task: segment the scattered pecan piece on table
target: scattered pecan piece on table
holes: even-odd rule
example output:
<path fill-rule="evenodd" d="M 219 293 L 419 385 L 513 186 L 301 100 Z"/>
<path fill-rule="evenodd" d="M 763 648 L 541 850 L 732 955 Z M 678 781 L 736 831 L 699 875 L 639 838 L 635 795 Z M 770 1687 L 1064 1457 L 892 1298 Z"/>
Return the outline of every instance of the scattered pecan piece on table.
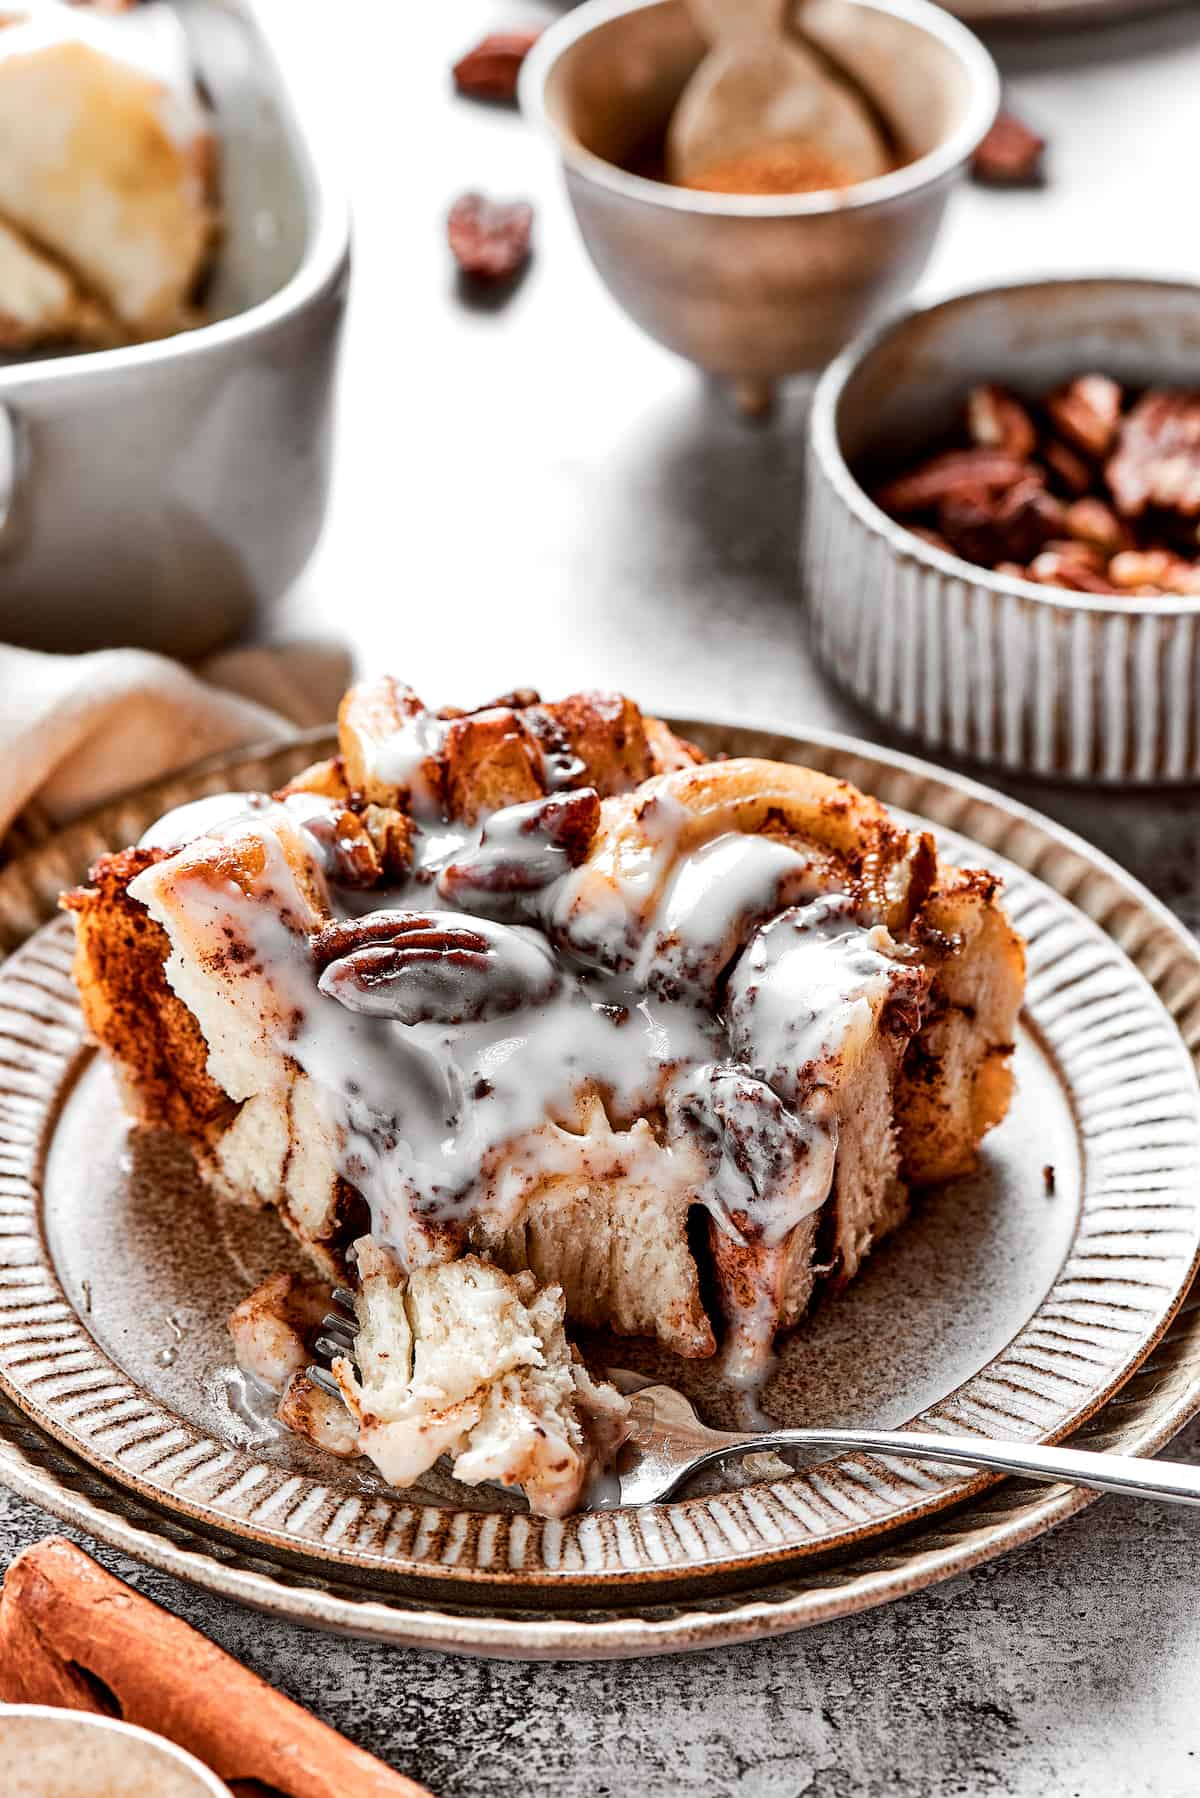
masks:
<path fill-rule="evenodd" d="M 1140 399 L 1120 425 L 1116 449 L 1107 466 L 1106 476 L 1119 510 L 1127 517 L 1138 517 L 1151 505 L 1190 517 L 1200 514 L 1200 394 L 1151 390 Z"/>
<path fill-rule="evenodd" d="M 998 185 L 1039 185 L 1044 177 L 1043 160 L 1047 141 L 1011 112 L 1002 109 L 972 158 L 971 171 L 974 179 L 985 184 Z"/>
<path fill-rule="evenodd" d="M 515 276 L 527 262 L 530 252 L 533 215 L 532 207 L 524 201 L 506 202 L 493 201 L 476 192 L 460 196 L 451 209 L 447 223 L 447 231 L 450 248 L 462 272 L 473 279 L 485 282 L 500 282 Z"/>
<path fill-rule="evenodd" d="M 515 99 L 520 70 L 526 56 L 540 35 L 540 31 L 510 31 L 487 35 L 453 66 L 453 77 L 459 92 L 470 97 L 503 101 Z"/>

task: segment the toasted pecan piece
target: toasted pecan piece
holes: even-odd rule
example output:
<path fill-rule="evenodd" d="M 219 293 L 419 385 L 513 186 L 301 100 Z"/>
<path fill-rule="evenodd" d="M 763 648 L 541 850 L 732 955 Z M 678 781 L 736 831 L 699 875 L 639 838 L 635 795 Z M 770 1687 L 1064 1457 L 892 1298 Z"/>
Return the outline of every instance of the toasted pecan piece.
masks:
<path fill-rule="evenodd" d="M 458 92 L 470 97 L 502 101 L 515 99 L 521 66 L 540 33 L 535 30 L 498 32 L 485 36 L 453 66 L 452 72 Z"/>
<path fill-rule="evenodd" d="M 1109 577 L 1119 590 L 1135 592 L 1149 588 L 1161 590 L 1175 565 L 1176 559 L 1170 552 L 1160 549 L 1126 550 L 1113 556 L 1108 565 Z"/>
<path fill-rule="evenodd" d="M 1059 439 L 1051 437 L 1043 441 L 1039 451 L 1040 459 L 1063 490 L 1070 496 L 1082 496 L 1087 494 L 1092 484 L 1093 476 L 1091 467 L 1077 452 Z"/>
<path fill-rule="evenodd" d="M 1033 454 L 1037 441 L 1036 428 L 1029 413 L 1017 398 L 1005 388 L 993 383 L 985 383 L 971 389 L 967 396 L 966 413 L 968 431 L 973 443 L 980 447 L 1000 450 L 1020 460 L 1026 460 Z"/>
<path fill-rule="evenodd" d="M 984 489 L 965 497 L 948 496 L 938 509 L 938 523 L 941 534 L 965 559 L 987 567 L 1001 561 L 1027 561 L 1066 527 L 1062 504 L 1049 494 L 1036 474 L 1030 473 L 999 495 L 990 494 Z"/>
<path fill-rule="evenodd" d="M 999 491 L 1014 485 L 1029 472 L 1026 462 L 1002 450 L 977 448 L 950 450 L 936 455 L 878 489 L 875 495 L 876 502 L 884 511 L 901 516 L 933 510 L 945 499 L 982 489 Z"/>
<path fill-rule="evenodd" d="M 1046 550 L 1034 558 L 1024 576 L 1040 584 L 1054 586 L 1073 591 L 1112 594 L 1117 590 L 1101 568 L 1097 568 L 1088 558 L 1079 554 L 1082 545 L 1060 546 Z"/>
<path fill-rule="evenodd" d="M 525 201 L 504 202 L 492 200 L 477 192 L 463 194 L 454 204 L 447 219 L 447 237 L 452 254 L 464 276 L 481 283 L 498 283 L 510 280 L 520 272 L 530 257 L 534 209 Z"/>
<path fill-rule="evenodd" d="M 1049 395 L 1045 402 L 1046 410 L 1057 430 L 1074 448 L 1091 458 L 1099 458 L 1105 455 L 1113 443 L 1120 420 L 1123 397 L 1121 386 L 1110 377 L 1099 373 L 1089 373 L 1068 382 Z"/>
<path fill-rule="evenodd" d="M 1144 395 L 1121 423 L 1115 451 L 1107 465 L 1106 474 L 1117 508 L 1125 517 L 1138 518 L 1150 505 L 1191 518 L 1200 513 L 1200 394 L 1154 390 Z"/>
<path fill-rule="evenodd" d="M 1107 557 L 1133 547 L 1133 538 L 1127 527 L 1103 501 L 1094 497 L 1082 497 L 1067 508 L 1065 516 L 1066 527 L 1070 536 L 1081 544 L 1091 546 Z"/>

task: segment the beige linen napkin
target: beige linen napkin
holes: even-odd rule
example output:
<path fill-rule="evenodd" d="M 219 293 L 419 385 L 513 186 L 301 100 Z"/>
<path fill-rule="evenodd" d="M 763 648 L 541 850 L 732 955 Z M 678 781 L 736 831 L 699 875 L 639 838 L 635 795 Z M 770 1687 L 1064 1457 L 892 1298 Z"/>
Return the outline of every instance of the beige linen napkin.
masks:
<path fill-rule="evenodd" d="M 0 860 L 52 828 L 128 789 L 226 749 L 285 736 L 296 727 L 314 726 L 331 720 L 352 672 L 348 652 L 333 643 L 304 642 L 225 652 L 189 669 L 160 656 L 132 649 L 113 649 L 80 656 L 58 656 L 0 645 Z"/>

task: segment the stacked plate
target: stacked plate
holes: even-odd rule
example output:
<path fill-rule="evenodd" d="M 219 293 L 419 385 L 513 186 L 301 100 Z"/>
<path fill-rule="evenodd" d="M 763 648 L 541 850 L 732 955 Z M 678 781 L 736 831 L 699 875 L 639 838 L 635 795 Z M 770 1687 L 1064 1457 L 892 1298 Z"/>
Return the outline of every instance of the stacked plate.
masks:
<path fill-rule="evenodd" d="M 1036 24 L 1066 23 L 1081 24 L 1094 20 L 1131 16 L 1162 9 L 1170 0 L 947 0 L 947 10 L 972 25 L 996 25 L 1005 23 Z"/>
<path fill-rule="evenodd" d="M 213 1206 L 171 1141 L 129 1135 L 107 1073 L 84 1045 L 69 974 L 70 924 L 54 914 L 56 896 L 98 853 L 129 843 L 164 809 L 205 792 L 275 786 L 328 748 L 319 732 L 265 753 L 226 759 L 141 792 L 70 828 L 0 874 L 0 1107 L 0 1479 L 58 1516 L 159 1567 L 279 1615 L 380 1639 L 510 1657 L 591 1658 L 662 1652 L 781 1633 L 892 1599 L 1007 1551 L 1089 1503 L 1088 1494 L 854 1454 L 795 1474 L 635 1512 L 599 1511 L 557 1523 L 532 1518 L 505 1498 L 439 1481 L 397 1494 L 357 1463 L 336 1462 L 278 1432 L 232 1365 L 223 1319 L 247 1286 L 290 1253 L 273 1218 Z M 901 1423 L 1035 1440 L 1064 1438 L 1133 1454 L 1155 1451 L 1200 1407 L 1200 1321 L 1185 1300 L 1200 1250 L 1200 1201 L 1193 1178 L 1200 1142 L 1200 954 L 1170 916 L 1113 864 L 1039 817 L 965 781 L 855 742 L 683 721 L 679 727 L 711 750 L 795 760 L 848 779 L 937 828 L 945 854 L 996 867 L 1030 949 L 1030 984 L 1017 1055 L 1021 1097 L 974 1178 L 934 1194 L 837 1303 L 819 1308 L 787 1346 L 766 1404 L 784 1422 Z M 670 1371 L 705 1403 L 714 1397 L 681 1366 Z"/>

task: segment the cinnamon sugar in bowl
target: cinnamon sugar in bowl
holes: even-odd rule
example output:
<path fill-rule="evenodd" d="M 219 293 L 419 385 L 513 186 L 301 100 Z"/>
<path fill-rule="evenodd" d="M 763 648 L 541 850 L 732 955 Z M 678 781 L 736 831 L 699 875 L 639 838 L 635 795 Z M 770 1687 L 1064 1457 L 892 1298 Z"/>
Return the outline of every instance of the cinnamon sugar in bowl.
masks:
<path fill-rule="evenodd" d="M 742 153 L 709 165 L 681 185 L 692 190 L 731 194 L 784 195 L 835 190 L 850 185 L 849 178 L 835 161 L 811 147 L 795 148 L 788 145 L 771 145 L 759 150 Z"/>
<path fill-rule="evenodd" d="M 591 259 L 615 298 L 646 332 L 714 376 L 726 379 L 750 404 L 782 376 L 819 369 L 853 336 L 911 291 L 932 249 L 952 185 L 992 122 L 998 101 L 998 76 L 988 52 L 970 32 L 930 0 L 807 0 L 804 31 L 870 95 L 895 140 L 898 166 L 870 181 L 803 192 L 742 192 L 678 187 L 654 177 L 653 154 L 679 97 L 707 49 L 681 0 L 585 0 L 544 33 L 523 65 L 520 93 L 524 112 L 544 125 L 558 148 L 572 205 Z"/>

